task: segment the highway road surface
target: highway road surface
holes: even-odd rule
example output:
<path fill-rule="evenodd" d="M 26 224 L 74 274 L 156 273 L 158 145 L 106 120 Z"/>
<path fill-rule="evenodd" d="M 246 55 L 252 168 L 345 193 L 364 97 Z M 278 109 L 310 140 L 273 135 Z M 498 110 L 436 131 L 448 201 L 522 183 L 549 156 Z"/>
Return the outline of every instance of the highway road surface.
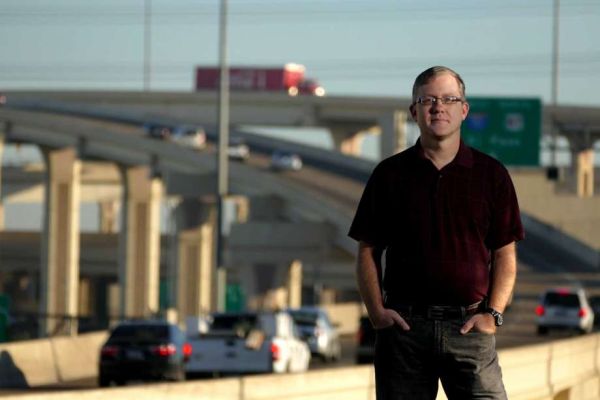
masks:
<path fill-rule="evenodd" d="M 513 303 L 505 314 L 505 325 L 497 331 L 497 345 L 499 349 L 540 343 L 569 336 L 575 334 L 570 332 L 552 332 L 546 336 L 538 336 L 536 332 L 534 311 L 540 294 L 548 287 L 575 285 L 582 285 L 590 295 L 600 295 L 600 275 L 593 268 L 579 265 L 536 238 L 527 236 L 518 246 L 518 274 Z M 362 192 L 364 183 L 340 176 L 307 165 L 300 171 L 285 171 L 277 173 L 289 183 L 297 184 L 305 190 L 313 192 L 317 197 L 336 201 L 340 208 L 352 215 Z M 335 364 L 327 364 L 317 360 L 311 361 L 311 368 L 327 368 L 354 364 L 354 336 L 346 336 L 344 340 L 343 359 Z M 88 388 L 97 386 L 95 380 L 85 380 L 48 388 L 42 388 L 34 390 L 62 390 Z M 247 163 L 249 167 L 267 171 L 269 167 L 269 155 L 254 154 Z"/>

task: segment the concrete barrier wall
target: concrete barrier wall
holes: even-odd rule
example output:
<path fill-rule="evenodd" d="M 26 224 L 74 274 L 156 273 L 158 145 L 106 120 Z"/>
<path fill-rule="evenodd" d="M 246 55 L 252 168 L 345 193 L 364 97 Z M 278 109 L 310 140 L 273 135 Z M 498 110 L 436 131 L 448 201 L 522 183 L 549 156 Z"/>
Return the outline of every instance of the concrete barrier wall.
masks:
<path fill-rule="evenodd" d="M 361 315 L 366 314 L 363 304 L 354 303 L 340 303 L 325 305 L 323 307 L 327 312 L 330 318 L 331 322 L 337 325 L 338 332 L 343 335 L 355 335 L 357 332 Z"/>
<path fill-rule="evenodd" d="M 212 380 L 199 380 L 170 384 L 149 384 L 130 387 L 24 394 L 2 396 L 6 399 L 35 400 L 47 399 L 52 400 L 120 399 L 161 400 L 176 399 L 243 400 L 374 400 L 374 372 L 372 366 L 354 366 L 342 368 L 311 371 L 299 374 L 268 375 Z M 600 398 L 600 333 L 538 345 L 503 350 L 499 353 L 506 389 L 511 400 L 595 400 Z M 63 351 L 52 354 L 49 339 L 45 345 L 30 347 L 26 343 L 0 347 L 0 351 L 9 352 L 24 370 L 24 375 L 33 382 L 33 377 L 39 375 L 38 382 L 51 380 L 68 374 L 59 365 L 67 362 L 59 359 L 67 355 Z M 96 365 L 88 365 L 97 355 L 68 355 L 76 368 L 86 369 L 87 373 L 95 375 Z M 101 337 L 98 335 L 82 338 L 77 353 L 84 353 L 87 345 L 97 354 L 97 348 L 92 349 Z M 23 363 L 23 357 L 15 351 L 32 352 L 38 355 L 35 363 L 32 356 L 27 364 Z M 441 388 L 437 400 L 445 400 L 445 396 Z M 52 360 L 56 363 L 53 369 Z"/>
<path fill-rule="evenodd" d="M 0 345 L 0 387 L 33 387 L 47 385 L 93 377 L 97 376 L 100 347 L 107 337 L 106 331 L 98 333 L 84 334 L 74 338 L 64 337 L 25 341 Z"/>
<path fill-rule="evenodd" d="M 56 369 L 54 355 L 50 341 L 46 340 L 32 340 L 0 346 L 0 382 L 3 387 L 31 387 L 60 382 Z"/>

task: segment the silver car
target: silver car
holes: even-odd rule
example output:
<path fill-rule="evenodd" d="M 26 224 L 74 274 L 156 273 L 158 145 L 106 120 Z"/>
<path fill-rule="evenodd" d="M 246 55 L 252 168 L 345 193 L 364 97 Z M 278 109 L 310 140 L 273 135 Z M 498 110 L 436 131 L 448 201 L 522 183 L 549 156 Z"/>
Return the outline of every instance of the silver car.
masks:
<path fill-rule="evenodd" d="M 289 309 L 288 311 L 294 320 L 300 332 L 301 337 L 308 345 L 312 355 L 319 357 L 324 361 L 338 361 L 341 357 L 341 345 L 339 335 L 335 325 L 331 323 L 327 313 L 324 309 L 317 307 L 310 307 L 309 306 L 293 309 Z"/>
<path fill-rule="evenodd" d="M 196 150 L 200 150 L 206 147 L 206 133 L 203 127 L 199 126 L 191 125 L 182 125 L 174 128 L 171 135 L 170 139 L 174 142 L 186 147 L 188 147 Z"/>
<path fill-rule="evenodd" d="M 589 304 L 585 291 L 581 288 L 554 288 L 546 291 L 541 297 L 539 305 L 536 307 L 537 321 L 537 331 L 539 335 L 547 334 L 550 329 L 571 329 L 576 330 L 582 333 L 591 333 L 594 323 L 594 313 Z"/>
<path fill-rule="evenodd" d="M 285 170 L 298 171 L 302 169 L 303 165 L 302 159 L 298 154 L 280 151 L 276 151 L 272 154 L 271 161 L 271 169 L 276 170 Z"/>
<path fill-rule="evenodd" d="M 250 154 L 250 150 L 247 144 L 241 138 L 237 137 L 231 137 L 229 141 L 228 146 L 227 152 L 230 159 L 241 161 L 245 161 L 249 158 Z"/>

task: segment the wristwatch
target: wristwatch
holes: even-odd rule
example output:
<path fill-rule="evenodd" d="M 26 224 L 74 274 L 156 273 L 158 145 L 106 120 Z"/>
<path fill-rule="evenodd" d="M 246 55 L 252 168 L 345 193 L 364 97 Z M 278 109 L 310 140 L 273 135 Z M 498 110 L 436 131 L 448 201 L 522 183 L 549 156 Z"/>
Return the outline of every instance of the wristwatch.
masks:
<path fill-rule="evenodd" d="M 496 327 L 497 326 L 502 326 L 503 322 L 503 314 L 493 308 L 489 307 L 487 308 L 486 308 L 484 312 L 487 313 L 491 314 L 494 318 Z"/>

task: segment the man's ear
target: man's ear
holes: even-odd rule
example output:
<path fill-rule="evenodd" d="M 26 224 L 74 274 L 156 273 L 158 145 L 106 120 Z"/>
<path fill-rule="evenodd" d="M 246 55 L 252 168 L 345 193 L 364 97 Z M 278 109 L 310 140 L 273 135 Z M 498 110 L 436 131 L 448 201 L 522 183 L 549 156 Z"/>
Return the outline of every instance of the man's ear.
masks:
<path fill-rule="evenodd" d="M 468 102 L 464 102 L 462 106 L 463 107 L 462 120 L 464 121 L 467 117 L 468 113 L 470 109 L 469 103 Z"/>
<path fill-rule="evenodd" d="M 417 121 L 416 108 L 414 103 L 410 105 L 409 110 L 412 117 L 414 121 Z"/>

